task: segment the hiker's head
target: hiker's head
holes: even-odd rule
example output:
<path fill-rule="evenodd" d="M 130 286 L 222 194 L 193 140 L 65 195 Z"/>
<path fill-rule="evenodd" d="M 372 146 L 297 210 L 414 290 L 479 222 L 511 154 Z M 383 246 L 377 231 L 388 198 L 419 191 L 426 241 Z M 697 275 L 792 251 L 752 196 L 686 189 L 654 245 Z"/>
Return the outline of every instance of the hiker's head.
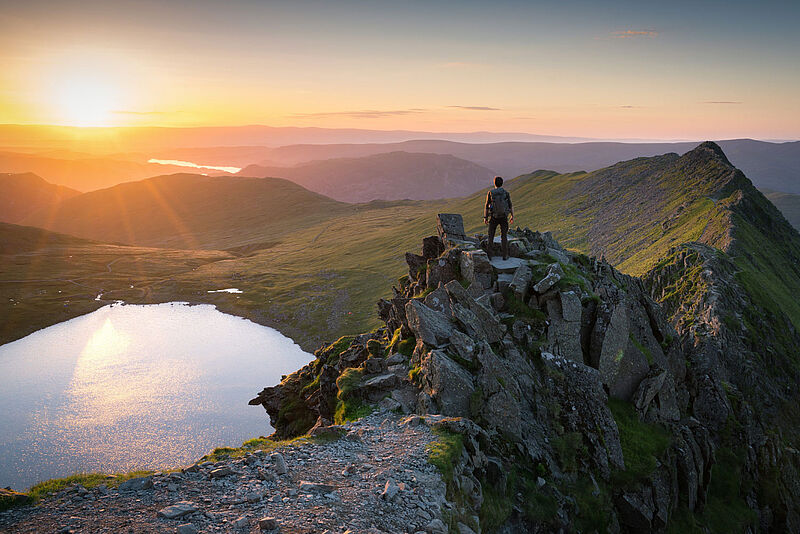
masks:
<path fill-rule="evenodd" d="M 501 187 L 503 183 L 503 178 L 499 176 L 496 176 L 494 179 L 494 185 L 497 187 Z"/>

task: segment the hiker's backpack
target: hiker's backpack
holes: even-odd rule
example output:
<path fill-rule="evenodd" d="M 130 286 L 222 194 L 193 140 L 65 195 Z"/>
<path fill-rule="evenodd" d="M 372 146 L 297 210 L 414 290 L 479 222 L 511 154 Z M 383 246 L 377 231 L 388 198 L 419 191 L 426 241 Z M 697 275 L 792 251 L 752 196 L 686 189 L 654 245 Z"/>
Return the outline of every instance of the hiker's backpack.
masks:
<path fill-rule="evenodd" d="M 509 194 L 501 187 L 500 187 L 490 190 L 491 200 L 491 212 L 493 217 L 501 217 L 507 215 L 509 212 Z"/>

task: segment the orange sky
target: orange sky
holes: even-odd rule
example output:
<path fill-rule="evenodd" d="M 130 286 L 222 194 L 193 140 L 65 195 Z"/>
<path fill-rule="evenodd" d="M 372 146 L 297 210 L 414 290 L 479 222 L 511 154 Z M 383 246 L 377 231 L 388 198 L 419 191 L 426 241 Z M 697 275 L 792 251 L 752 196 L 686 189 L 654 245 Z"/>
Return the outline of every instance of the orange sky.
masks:
<path fill-rule="evenodd" d="M 230 125 L 255 124 L 448 131 L 490 130 L 604 138 L 643 138 L 656 139 L 749 137 L 769 139 L 800 139 L 800 63 L 796 60 L 800 39 L 791 21 L 800 20 L 798 3 L 768 2 L 754 6 L 741 2 L 702 6 L 684 1 L 654 7 L 619 1 L 600 7 L 594 2 L 498 2 L 421 3 L 275 2 L 197 0 L 189 2 L 33 0 L 4 8 L 0 20 L 0 123 L 90 125 Z"/>

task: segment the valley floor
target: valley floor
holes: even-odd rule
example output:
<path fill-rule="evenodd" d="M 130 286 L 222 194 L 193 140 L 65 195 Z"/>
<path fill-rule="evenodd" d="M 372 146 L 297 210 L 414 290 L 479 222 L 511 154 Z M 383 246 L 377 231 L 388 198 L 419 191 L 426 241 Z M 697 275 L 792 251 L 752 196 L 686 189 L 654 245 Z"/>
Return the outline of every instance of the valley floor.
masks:
<path fill-rule="evenodd" d="M 443 534 L 447 531 L 440 518 L 449 505 L 445 499 L 445 485 L 437 469 L 428 462 L 429 446 L 436 438 L 420 416 L 403 417 L 383 411 L 336 428 L 338 439 L 301 440 L 272 450 L 256 450 L 239 457 L 224 457 L 215 462 L 203 462 L 186 469 L 132 480 L 118 488 L 71 486 L 42 500 L 39 504 L 0 512 L 0 532 L 131 532 L 227 532 L 340 533 L 348 530 L 354 533 L 409 532 L 424 531 Z M 267 521 L 259 523 L 265 517 L 275 518 L 276 529 Z"/>

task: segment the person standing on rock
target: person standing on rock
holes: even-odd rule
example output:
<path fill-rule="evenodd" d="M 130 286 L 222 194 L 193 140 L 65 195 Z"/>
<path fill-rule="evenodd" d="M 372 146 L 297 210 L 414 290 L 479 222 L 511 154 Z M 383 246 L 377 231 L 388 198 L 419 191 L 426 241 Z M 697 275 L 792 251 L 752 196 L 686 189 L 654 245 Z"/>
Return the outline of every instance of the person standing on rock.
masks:
<path fill-rule="evenodd" d="M 501 242 L 503 259 L 507 260 L 509 256 L 507 235 L 509 224 L 513 222 L 513 209 L 510 194 L 502 187 L 503 181 L 503 177 L 497 176 L 494 179 L 495 188 L 488 191 L 484 212 L 484 224 L 488 225 L 489 237 L 488 235 L 487 253 L 490 261 L 491 260 L 495 233 L 499 225 L 501 232 Z"/>

